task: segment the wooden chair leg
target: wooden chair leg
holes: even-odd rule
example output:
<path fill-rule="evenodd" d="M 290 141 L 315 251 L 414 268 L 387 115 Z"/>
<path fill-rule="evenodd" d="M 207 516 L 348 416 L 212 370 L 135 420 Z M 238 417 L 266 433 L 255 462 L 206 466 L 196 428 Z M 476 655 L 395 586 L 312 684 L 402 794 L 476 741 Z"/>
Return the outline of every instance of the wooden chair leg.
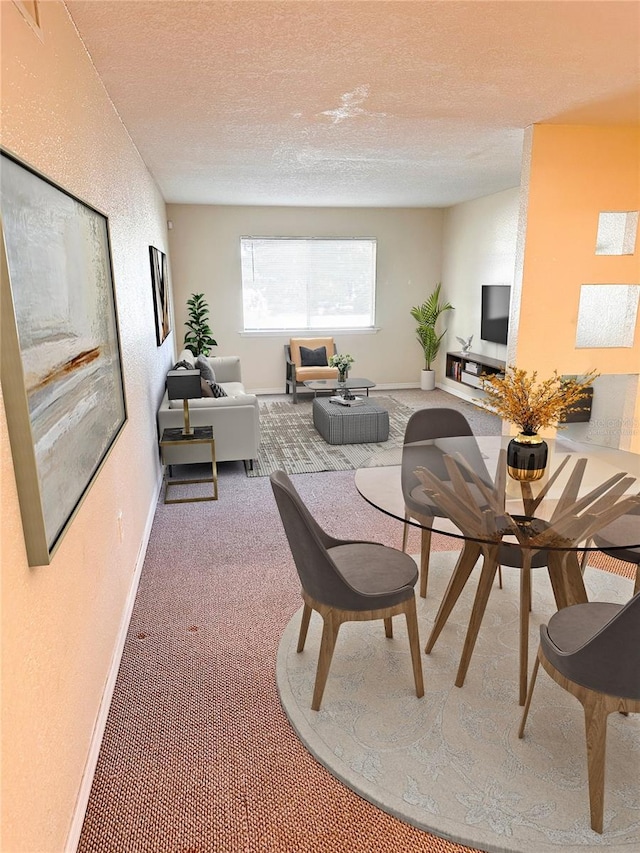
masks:
<path fill-rule="evenodd" d="M 405 522 L 403 527 L 402 550 L 403 552 L 407 552 L 406 551 L 408 540 L 408 536 L 409 528 L 408 519 L 409 517 L 407 513 L 405 513 Z"/>
<path fill-rule="evenodd" d="M 529 710 L 539 664 L 541 664 L 550 677 L 565 690 L 575 697 L 582 704 L 584 711 L 591 825 L 592 829 L 600 834 L 603 830 L 604 787 L 605 775 L 606 735 L 608 715 L 616 710 L 625 712 L 640 713 L 640 702 L 612 696 L 595 691 L 571 681 L 559 672 L 545 657 L 540 646 L 533 671 L 518 736 L 523 737 L 525 724 Z"/>
<path fill-rule="evenodd" d="M 529 627 L 529 615 L 531 607 L 531 559 L 529 550 L 523 548 L 523 565 L 521 569 L 520 584 L 520 615 L 519 658 L 519 705 L 524 705 L 527 693 L 528 651 Z"/>
<path fill-rule="evenodd" d="M 384 620 L 385 632 L 385 636 L 388 638 L 392 638 L 393 636 L 392 618 L 385 618 Z"/>
<path fill-rule="evenodd" d="M 411 654 L 414 678 L 416 690 L 416 695 L 419 699 L 424 696 L 424 687 L 417 617 L 415 595 L 407 601 L 405 612 L 409 642 Z"/>
<path fill-rule="evenodd" d="M 426 599 L 429 567 L 429 563 L 431 542 L 431 527 L 422 527 L 421 534 L 421 553 L 420 576 L 420 596 Z"/>
<path fill-rule="evenodd" d="M 524 735 L 524 730 L 530 707 L 534 688 L 538 672 L 540 661 L 539 656 L 537 656 L 534 665 L 532 672 L 527 696 L 523 711 L 520 727 L 518 733 L 518 737 L 521 739 Z"/>
<path fill-rule="evenodd" d="M 591 827 L 595 832 L 602 834 L 603 826 L 604 784 L 606 744 L 606 733 L 608 714 L 602 695 L 593 692 L 583 701 L 585 720 L 590 809 Z"/>
<path fill-rule="evenodd" d="M 341 622 L 339 614 L 331 610 L 323 616 L 323 630 L 317 668 L 314 690 L 311 707 L 315 711 L 319 710 L 328 675 L 334 650 L 337 637 Z"/>
<path fill-rule="evenodd" d="M 308 630 L 312 609 L 305 601 L 304 605 L 300 628 L 297 650 L 298 653 L 303 652 Z"/>
<path fill-rule="evenodd" d="M 502 570 L 501 565 L 499 565 L 498 568 L 498 578 L 499 588 L 503 590 Z"/>

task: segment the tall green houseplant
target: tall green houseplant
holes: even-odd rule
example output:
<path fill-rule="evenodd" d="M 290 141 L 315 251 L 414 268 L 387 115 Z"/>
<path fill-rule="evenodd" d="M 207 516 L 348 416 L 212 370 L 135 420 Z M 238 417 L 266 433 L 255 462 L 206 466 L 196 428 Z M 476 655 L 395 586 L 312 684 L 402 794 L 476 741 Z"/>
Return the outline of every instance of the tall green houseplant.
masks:
<path fill-rule="evenodd" d="M 449 302 L 443 303 L 440 300 L 441 283 L 439 283 L 425 302 L 411 309 L 411 315 L 418 323 L 416 330 L 417 339 L 423 350 L 425 362 L 425 370 L 432 370 L 432 364 L 437 355 L 446 330 L 439 335 L 436 330 L 436 324 L 441 314 L 454 308 Z"/>
<path fill-rule="evenodd" d="M 208 356 L 212 346 L 217 346 L 217 342 L 212 336 L 212 331 L 209 325 L 209 307 L 202 293 L 194 293 L 187 302 L 189 319 L 185 324 L 189 331 L 185 334 L 184 341 L 185 348 L 189 349 L 195 357 L 199 355 Z"/>

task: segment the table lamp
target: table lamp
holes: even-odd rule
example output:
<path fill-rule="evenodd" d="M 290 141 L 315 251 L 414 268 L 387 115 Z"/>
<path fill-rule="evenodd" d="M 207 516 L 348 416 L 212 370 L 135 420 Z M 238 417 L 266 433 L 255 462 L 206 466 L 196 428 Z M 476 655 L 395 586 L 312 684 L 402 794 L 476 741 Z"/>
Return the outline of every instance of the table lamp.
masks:
<path fill-rule="evenodd" d="M 166 384 L 169 400 L 183 400 L 184 422 L 183 435 L 193 435 L 194 431 L 190 426 L 189 415 L 188 400 L 202 397 L 200 374 L 200 370 L 192 370 L 181 369 L 169 371 L 167 375 Z"/>

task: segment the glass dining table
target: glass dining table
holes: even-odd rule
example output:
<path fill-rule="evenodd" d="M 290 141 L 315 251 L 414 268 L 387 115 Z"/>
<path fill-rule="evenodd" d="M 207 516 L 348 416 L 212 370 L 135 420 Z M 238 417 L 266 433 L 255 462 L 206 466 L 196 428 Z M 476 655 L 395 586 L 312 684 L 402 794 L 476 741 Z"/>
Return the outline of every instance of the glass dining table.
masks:
<path fill-rule="evenodd" d="M 640 548 L 640 454 L 558 438 L 549 441 L 549 459 L 544 477 L 536 482 L 515 481 L 507 472 L 506 451 L 510 436 L 463 436 L 416 442 L 377 453 L 355 472 L 356 490 L 369 504 L 398 520 L 459 541 L 460 554 L 436 616 L 425 651 L 429 654 L 481 556 L 482 565 L 455 684 L 463 685 L 495 576 L 506 550 L 517 558 L 508 564 L 520 567 L 519 702 L 524 705 L 527 688 L 528 643 L 532 568 L 546 566 L 557 609 L 588 601 L 582 572 L 586 553 L 598 549 L 591 537 L 620 517 L 637 515 L 638 524 L 623 524 L 624 535 L 610 550 Z"/>

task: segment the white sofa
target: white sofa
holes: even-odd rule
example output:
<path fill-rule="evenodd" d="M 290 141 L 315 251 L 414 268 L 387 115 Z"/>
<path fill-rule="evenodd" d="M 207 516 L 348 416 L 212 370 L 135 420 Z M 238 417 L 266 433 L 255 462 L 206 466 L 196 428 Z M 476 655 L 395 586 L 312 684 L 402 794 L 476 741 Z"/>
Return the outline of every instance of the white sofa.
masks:
<path fill-rule="evenodd" d="M 188 401 L 191 426 L 213 426 L 217 461 L 244 460 L 246 466 L 251 467 L 257 457 L 260 438 L 259 407 L 256 395 L 246 393 L 242 384 L 240 360 L 237 356 L 208 357 L 208 361 L 215 374 L 216 381 L 226 391 L 227 397 L 205 397 Z M 166 465 L 207 461 L 210 457 L 208 445 L 196 445 L 184 447 L 165 447 L 162 454 Z M 181 400 L 169 401 L 166 390 L 157 417 L 160 437 L 165 428 L 184 426 L 183 404 Z M 195 358 L 189 350 L 184 350 L 179 357 L 179 361 L 186 361 L 195 367 Z"/>

